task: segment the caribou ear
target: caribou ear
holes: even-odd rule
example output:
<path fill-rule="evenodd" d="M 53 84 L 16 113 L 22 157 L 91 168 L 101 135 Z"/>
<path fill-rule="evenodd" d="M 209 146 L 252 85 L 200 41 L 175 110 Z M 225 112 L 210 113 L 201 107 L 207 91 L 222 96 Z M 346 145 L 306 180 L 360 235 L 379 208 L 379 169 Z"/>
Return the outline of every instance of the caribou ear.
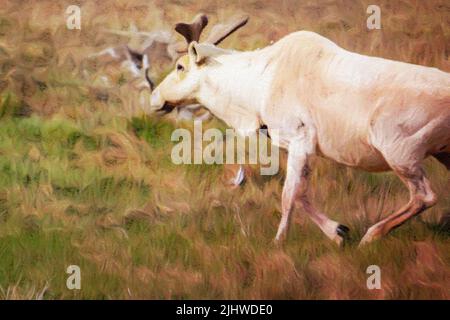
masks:
<path fill-rule="evenodd" d="M 197 63 L 198 59 L 199 60 L 197 48 L 196 47 L 198 44 L 195 40 L 188 45 L 188 53 L 189 59 L 191 63 Z"/>
<path fill-rule="evenodd" d="M 200 44 L 194 41 L 189 45 L 188 52 L 191 61 L 195 62 L 196 64 L 200 64 L 204 62 L 209 59 L 225 54 L 229 54 L 230 51 L 219 48 L 211 44 L 201 43 Z"/>

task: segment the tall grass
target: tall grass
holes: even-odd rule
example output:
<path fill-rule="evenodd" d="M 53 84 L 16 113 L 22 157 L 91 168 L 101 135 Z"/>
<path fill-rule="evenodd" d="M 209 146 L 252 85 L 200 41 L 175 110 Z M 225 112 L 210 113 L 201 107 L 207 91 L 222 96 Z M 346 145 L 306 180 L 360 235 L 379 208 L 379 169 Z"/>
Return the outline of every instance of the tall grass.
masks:
<path fill-rule="evenodd" d="M 321 209 L 351 228 L 351 239 L 343 249 L 337 248 L 299 210 L 286 242 L 281 248 L 271 244 L 280 216 L 280 202 L 283 172 L 269 179 L 259 176 L 256 170 L 241 188 L 230 188 L 225 182 L 226 171 L 223 167 L 203 165 L 177 166 L 170 161 L 171 146 L 170 134 L 177 125 L 191 129 L 191 124 L 147 117 L 139 110 L 140 96 L 127 82 L 120 69 L 106 70 L 111 80 L 111 86 L 98 86 L 83 74 L 83 56 L 124 40 L 101 32 L 103 28 L 127 29 L 133 21 L 140 29 L 169 28 L 176 22 L 190 19 L 199 11 L 207 12 L 213 22 L 223 20 L 235 12 L 244 11 L 251 15 L 249 25 L 225 41 L 224 46 L 245 49 L 262 47 L 292 31 L 306 29 L 322 33 L 345 48 L 363 53 L 437 67 L 450 72 L 450 8 L 446 1 L 379 1 L 382 11 L 382 30 L 366 31 L 366 9 L 371 1 L 229 1 L 226 6 L 220 1 L 79 1 L 82 8 L 82 31 L 66 30 L 63 13 L 71 1 L 3 1 L 0 13 L 0 297 L 6 299 L 153 299 L 157 298 L 310 299 L 448 299 L 450 283 L 450 246 L 448 216 L 450 212 L 450 186 L 448 172 L 434 160 L 427 160 L 426 169 L 440 200 L 437 206 L 362 251 L 355 247 L 369 226 L 404 203 L 408 195 L 400 181 L 390 173 L 374 174 L 348 169 L 322 159 L 316 159 L 312 179 L 313 201 Z M 382 289 L 370 291 L 366 286 L 366 268 L 374 263 L 382 269 Z M 81 267 L 81 290 L 68 290 L 66 268 L 74 264 Z M 216 120 L 206 126 L 224 126 Z"/>

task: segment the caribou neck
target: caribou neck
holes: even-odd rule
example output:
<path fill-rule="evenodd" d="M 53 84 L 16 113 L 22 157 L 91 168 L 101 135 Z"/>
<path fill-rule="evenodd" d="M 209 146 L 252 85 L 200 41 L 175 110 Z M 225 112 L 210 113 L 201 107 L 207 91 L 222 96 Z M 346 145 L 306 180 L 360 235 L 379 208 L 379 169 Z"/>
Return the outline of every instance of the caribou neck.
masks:
<path fill-rule="evenodd" d="M 252 131 L 260 127 L 260 118 L 261 110 L 267 99 L 270 85 L 273 75 L 272 67 L 268 67 L 266 62 L 269 58 L 265 50 L 259 50 L 248 52 L 235 52 L 216 57 L 214 61 L 207 66 L 206 76 L 203 80 L 198 95 L 198 100 L 219 118 L 223 120 L 228 124 L 239 130 Z"/>

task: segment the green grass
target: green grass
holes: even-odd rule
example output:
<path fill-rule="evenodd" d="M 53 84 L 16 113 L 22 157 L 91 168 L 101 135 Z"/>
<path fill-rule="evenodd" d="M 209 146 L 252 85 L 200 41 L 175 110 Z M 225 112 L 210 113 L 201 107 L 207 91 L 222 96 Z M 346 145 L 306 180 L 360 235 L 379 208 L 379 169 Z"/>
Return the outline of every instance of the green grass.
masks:
<path fill-rule="evenodd" d="M 362 251 L 356 246 L 368 227 L 403 204 L 409 194 L 393 173 L 372 174 L 346 168 L 322 159 L 316 160 L 311 182 L 313 202 L 332 218 L 350 227 L 350 239 L 344 248 L 338 248 L 299 211 L 294 217 L 287 241 L 279 248 L 272 243 L 279 222 L 283 170 L 274 177 L 261 177 L 256 167 L 242 187 L 232 189 L 224 183 L 228 167 L 201 165 L 174 165 L 171 160 L 171 134 L 177 126 L 192 130 L 192 124 L 145 116 L 137 107 L 140 103 L 121 72 L 112 77 L 112 88 L 97 88 L 76 68 L 84 47 L 116 43 L 118 38 L 109 38 L 88 23 L 83 31 L 76 35 L 58 27 L 61 22 L 30 15 L 27 5 L 41 8 L 45 12 L 63 12 L 48 1 L 28 1 L 18 17 L 0 11 L 0 298 L 5 299 L 294 299 L 449 299 L 450 231 L 445 218 L 450 212 L 450 182 L 448 172 L 434 160 L 426 160 L 426 170 L 439 197 L 438 205 Z M 367 34 L 361 21 L 366 2 L 350 8 L 344 2 L 326 7 L 319 3 L 324 15 L 318 23 L 313 2 L 230 2 L 226 9 L 216 10 L 221 4 L 202 1 L 191 2 L 187 8 L 169 0 L 162 9 L 147 1 L 135 0 L 151 9 L 143 21 L 136 10 L 121 14 L 123 26 L 113 19 L 114 4 L 107 11 L 99 2 L 99 13 L 87 5 L 83 10 L 84 21 L 100 16 L 108 27 L 119 29 L 133 20 L 144 30 L 154 26 L 164 11 L 169 23 L 189 19 L 200 10 L 211 12 L 212 21 L 241 9 L 252 14 L 250 23 L 240 34 L 227 40 L 225 46 L 250 49 L 260 47 L 289 32 L 301 28 L 319 31 L 345 47 L 360 52 L 445 68 L 444 56 L 450 42 L 448 27 L 436 32 L 442 12 L 433 10 L 436 17 L 429 21 L 424 17 L 443 1 L 430 1 L 414 8 L 406 2 L 393 5 L 383 2 L 383 8 L 389 16 L 383 22 L 383 42 L 377 33 Z M 366 288 L 367 266 L 377 264 L 382 269 L 382 290 L 371 291 Z M 57 65 L 58 51 L 67 45 L 77 47 L 81 52 L 74 57 L 75 68 Z M 68 265 L 78 265 L 81 269 L 81 290 L 69 290 L 66 286 Z M 435 36 L 439 44 L 422 54 L 411 47 Z M 224 124 L 214 120 L 203 126 L 224 129 Z M 408 33 L 396 19 L 408 21 Z M 267 20 L 278 20 L 266 30 Z M 422 29 L 423 38 L 413 36 Z M 426 24 L 413 23 L 418 19 Z"/>

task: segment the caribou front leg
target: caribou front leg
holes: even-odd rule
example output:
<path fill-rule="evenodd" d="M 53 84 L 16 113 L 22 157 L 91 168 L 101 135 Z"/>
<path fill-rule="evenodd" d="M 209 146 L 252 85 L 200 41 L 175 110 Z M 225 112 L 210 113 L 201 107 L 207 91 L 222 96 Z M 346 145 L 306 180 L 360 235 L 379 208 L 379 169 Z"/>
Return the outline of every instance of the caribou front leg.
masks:
<path fill-rule="evenodd" d="M 288 149 L 287 171 L 282 193 L 282 216 L 275 239 L 277 243 L 285 239 L 289 225 L 291 213 L 294 207 L 296 198 L 302 190 L 303 181 L 302 174 L 307 163 L 308 154 L 306 146 L 303 145 L 302 141 L 291 142 Z"/>
<path fill-rule="evenodd" d="M 308 215 L 311 220 L 322 230 L 327 237 L 336 243 L 340 246 L 344 245 L 344 241 L 348 236 L 349 229 L 348 227 L 328 218 L 325 214 L 317 210 L 311 203 L 307 194 L 307 193 L 300 196 L 300 202 L 303 208 Z M 304 178 L 307 180 L 307 177 Z"/>
<path fill-rule="evenodd" d="M 314 139 L 306 137 L 290 143 L 288 150 L 287 172 L 282 194 L 282 217 L 275 240 L 277 243 L 284 239 L 288 230 L 291 213 L 294 208 L 294 203 L 298 200 L 302 205 L 305 211 L 311 219 L 325 234 L 329 238 L 341 246 L 349 230 L 346 226 L 342 225 L 337 222 L 330 219 L 324 214 L 314 208 L 308 197 L 308 182 L 309 174 L 311 170 L 309 164 L 309 157 L 313 154 L 314 146 Z"/>

